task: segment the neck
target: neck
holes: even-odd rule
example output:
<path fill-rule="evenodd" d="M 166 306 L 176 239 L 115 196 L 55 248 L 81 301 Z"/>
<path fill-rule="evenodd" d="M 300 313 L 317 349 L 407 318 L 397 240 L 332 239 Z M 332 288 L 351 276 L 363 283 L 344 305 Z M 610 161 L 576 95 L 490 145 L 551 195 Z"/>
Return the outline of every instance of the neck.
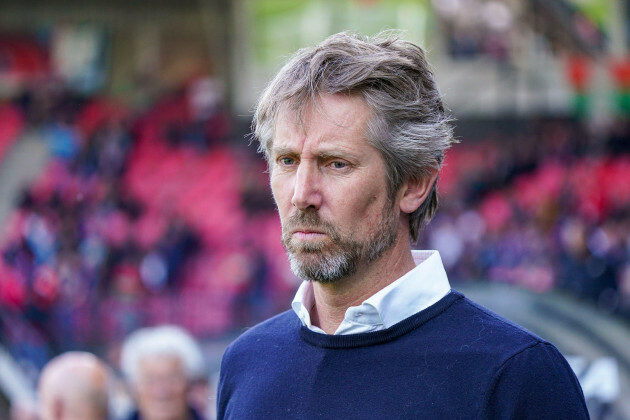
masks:
<path fill-rule="evenodd" d="M 347 309 L 352 306 L 357 306 L 367 299 L 411 270 L 415 267 L 409 244 L 399 240 L 377 260 L 359 270 L 353 275 L 333 283 L 323 283 L 313 282 L 313 289 L 315 304 L 311 312 L 311 322 L 328 334 L 334 334 L 344 318 Z"/>

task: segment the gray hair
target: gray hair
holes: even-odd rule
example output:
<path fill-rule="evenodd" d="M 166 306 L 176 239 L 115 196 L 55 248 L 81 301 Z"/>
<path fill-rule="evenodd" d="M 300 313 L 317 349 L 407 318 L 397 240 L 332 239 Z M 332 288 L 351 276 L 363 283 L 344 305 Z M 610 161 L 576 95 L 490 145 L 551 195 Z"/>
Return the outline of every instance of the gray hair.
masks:
<path fill-rule="evenodd" d="M 144 357 L 166 355 L 178 357 L 184 367 L 185 373 L 189 381 L 203 378 L 206 372 L 204 357 L 200 346 L 190 334 L 180 327 L 168 325 L 150 327 L 137 330 L 128 336 L 123 344 L 121 354 L 121 369 L 126 378 L 133 383 L 137 382 L 139 363 Z"/>
<path fill-rule="evenodd" d="M 330 36 L 319 45 L 299 50 L 279 72 L 262 93 L 256 108 L 252 126 L 254 136 L 260 143 L 259 150 L 269 161 L 277 116 L 286 105 L 300 117 L 307 104 L 316 103 L 318 96 L 324 94 L 360 95 L 373 113 L 367 128 L 367 140 L 381 152 L 387 168 L 388 193 L 392 200 L 405 181 L 420 181 L 441 168 L 445 152 L 454 141 L 450 117 L 444 108 L 440 94 L 422 48 L 388 31 L 372 37 L 363 37 L 345 32 Z M 438 206 L 437 186 L 435 182 L 428 197 L 422 205 L 409 216 L 411 239 L 416 242 L 420 228 L 430 221 Z"/>

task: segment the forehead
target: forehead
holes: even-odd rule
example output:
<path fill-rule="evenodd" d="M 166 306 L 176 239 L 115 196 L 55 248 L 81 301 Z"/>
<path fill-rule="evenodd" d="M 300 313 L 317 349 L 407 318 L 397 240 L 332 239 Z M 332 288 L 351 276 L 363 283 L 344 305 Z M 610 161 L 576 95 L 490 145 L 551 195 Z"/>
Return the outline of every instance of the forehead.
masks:
<path fill-rule="evenodd" d="M 282 107 L 279 112 L 275 127 L 272 148 L 272 152 L 290 147 L 303 146 L 306 140 L 316 141 L 320 146 L 333 145 L 340 147 L 364 147 L 367 142 L 367 130 L 371 111 L 363 99 L 357 95 L 327 94 L 320 95 L 316 101 L 307 103 L 301 113 L 286 106 Z"/>
<path fill-rule="evenodd" d="M 184 371 L 184 367 L 180 359 L 177 355 L 169 354 L 153 354 L 151 355 L 147 355 L 139 361 L 139 371 L 141 375 L 147 375 L 169 373 L 179 373 Z"/>

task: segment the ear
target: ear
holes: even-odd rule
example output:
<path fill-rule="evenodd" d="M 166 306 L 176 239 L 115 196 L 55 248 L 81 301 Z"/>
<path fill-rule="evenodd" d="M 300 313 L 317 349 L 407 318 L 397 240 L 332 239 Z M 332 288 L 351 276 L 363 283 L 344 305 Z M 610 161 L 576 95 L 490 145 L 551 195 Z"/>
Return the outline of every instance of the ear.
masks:
<path fill-rule="evenodd" d="M 417 210 L 428 197 L 437 179 L 439 172 L 439 168 L 433 168 L 429 174 L 421 179 L 416 181 L 412 180 L 409 180 L 401 186 L 400 210 L 405 213 L 410 214 Z"/>

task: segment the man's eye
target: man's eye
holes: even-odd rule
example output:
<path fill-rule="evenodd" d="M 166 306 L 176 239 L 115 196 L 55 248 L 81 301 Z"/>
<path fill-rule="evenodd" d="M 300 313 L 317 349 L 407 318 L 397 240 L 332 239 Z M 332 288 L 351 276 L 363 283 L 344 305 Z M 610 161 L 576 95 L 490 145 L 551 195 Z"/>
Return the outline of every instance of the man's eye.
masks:
<path fill-rule="evenodd" d="M 331 164 L 331 166 L 335 169 L 342 169 L 347 167 L 349 165 L 345 162 L 341 161 L 333 161 Z"/>
<path fill-rule="evenodd" d="M 287 157 L 282 158 L 278 159 L 278 162 L 282 165 L 286 166 L 288 165 L 292 165 L 295 163 L 295 159 Z"/>

